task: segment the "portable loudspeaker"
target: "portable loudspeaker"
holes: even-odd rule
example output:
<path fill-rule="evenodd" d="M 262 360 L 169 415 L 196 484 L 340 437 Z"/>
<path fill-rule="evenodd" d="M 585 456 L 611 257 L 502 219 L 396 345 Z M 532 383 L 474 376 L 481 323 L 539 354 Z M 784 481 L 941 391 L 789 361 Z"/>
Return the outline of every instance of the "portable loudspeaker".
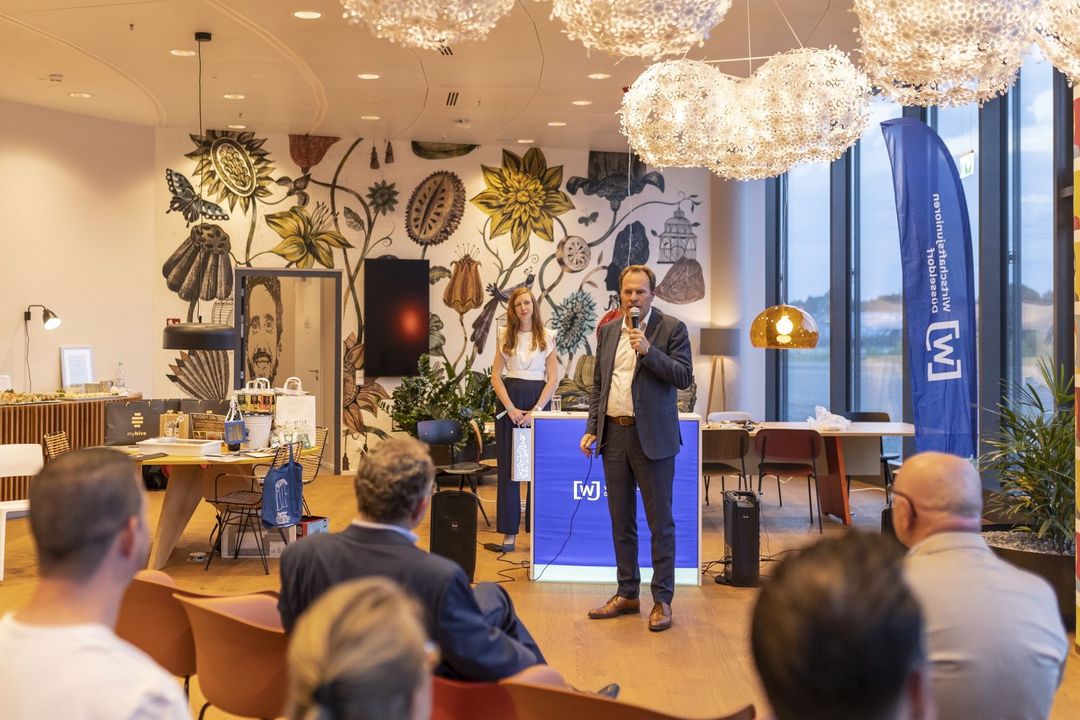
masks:
<path fill-rule="evenodd" d="M 725 568 L 723 579 L 718 576 L 716 581 L 735 586 L 752 587 L 759 585 L 760 540 L 759 533 L 759 503 L 755 492 L 737 491 L 724 492 L 724 521 L 725 559 L 729 561 Z"/>
<path fill-rule="evenodd" d="M 433 495 L 431 506 L 430 552 L 452 559 L 462 567 L 471 583 L 475 572 L 477 545 L 477 498 L 473 493 L 458 491 L 440 491 Z"/>

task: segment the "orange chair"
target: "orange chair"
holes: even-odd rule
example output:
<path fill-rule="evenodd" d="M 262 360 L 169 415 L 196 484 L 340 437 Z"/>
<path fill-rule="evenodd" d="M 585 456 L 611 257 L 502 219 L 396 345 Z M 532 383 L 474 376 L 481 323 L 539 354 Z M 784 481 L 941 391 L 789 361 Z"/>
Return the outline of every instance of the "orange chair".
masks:
<path fill-rule="evenodd" d="M 592 720 L 679 720 L 679 717 L 628 704 L 596 695 L 582 693 L 547 685 L 508 682 L 501 685 L 510 693 L 519 720 L 550 720 L 554 718 L 588 718 Z M 749 705 L 734 713 L 716 717 L 715 720 L 753 720 L 756 716 L 754 705 Z"/>
<path fill-rule="evenodd" d="M 189 689 L 190 677 L 197 672 L 194 640 L 190 622 L 177 597 L 206 598 L 214 596 L 178 589 L 172 577 L 163 572 L 155 570 L 146 570 L 138 572 L 126 591 L 120 607 L 116 628 L 117 635 L 148 654 L 152 659 L 172 674 L 184 678 L 186 693 Z M 259 593 L 276 599 L 277 593 L 272 590 Z"/>
<path fill-rule="evenodd" d="M 517 720 L 514 706 L 505 684 L 477 682 L 466 682 L 433 677 L 433 696 L 431 720 L 471 720 L 482 717 L 486 720 Z"/>
<path fill-rule="evenodd" d="M 193 598 L 175 594 L 189 618 L 194 637 L 200 688 L 207 701 L 200 711 L 199 720 L 203 718 L 210 704 L 228 714 L 258 718 L 277 718 L 285 712 L 288 695 L 287 670 L 287 639 L 282 626 L 275 598 L 265 595 L 251 595 L 215 598 Z"/>

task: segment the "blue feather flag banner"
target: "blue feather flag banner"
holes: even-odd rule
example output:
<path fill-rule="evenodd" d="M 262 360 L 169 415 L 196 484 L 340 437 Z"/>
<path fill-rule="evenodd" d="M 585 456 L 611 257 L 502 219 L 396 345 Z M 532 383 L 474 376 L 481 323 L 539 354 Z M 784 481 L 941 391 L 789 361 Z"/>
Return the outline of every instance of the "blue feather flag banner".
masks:
<path fill-rule="evenodd" d="M 904 308 L 907 330 L 916 444 L 917 451 L 935 450 L 965 457 L 975 456 L 977 445 L 977 372 L 974 280 L 971 231 L 965 196 L 954 161 L 940 137 L 924 123 L 907 117 L 881 123 L 892 165 L 902 259 Z"/>

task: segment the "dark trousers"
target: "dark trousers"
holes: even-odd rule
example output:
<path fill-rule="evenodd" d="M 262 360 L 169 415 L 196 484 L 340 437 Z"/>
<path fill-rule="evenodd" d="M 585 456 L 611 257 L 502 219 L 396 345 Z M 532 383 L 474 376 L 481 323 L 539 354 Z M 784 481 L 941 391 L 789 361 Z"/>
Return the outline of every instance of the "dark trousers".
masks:
<path fill-rule="evenodd" d="M 497 489 L 497 505 L 496 528 L 498 532 L 515 536 L 519 531 L 521 514 L 520 483 L 512 481 L 513 459 L 513 431 L 516 427 L 507 414 L 496 420 Z M 503 378 L 504 385 L 514 406 L 524 411 L 532 410 L 539 399 L 545 385 L 544 381 Z"/>
<path fill-rule="evenodd" d="M 604 431 L 604 446 L 602 453 L 608 502 L 611 519 L 617 567 L 618 595 L 628 598 L 638 598 L 640 582 L 640 569 L 638 563 L 637 509 L 636 490 L 640 488 L 650 532 L 653 573 L 651 588 L 654 602 L 670 603 L 674 592 L 675 528 L 672 512 L 672 495 L 675 457 L 652 461 L 643 454 L 635 426 L 622 426 L 607 422 Z"/>
<path fill-rule="evenodd" d="M 511 600 L 504 588 L 494 583 L 478 583 L 474 589 L 474 595 L 480 610 L 489 626 L 500 629 L 510 637 L 516 640 L 536 655 L 537 663 L 546 664 L 544 657 L 531 634 L 517 616 Z"/>

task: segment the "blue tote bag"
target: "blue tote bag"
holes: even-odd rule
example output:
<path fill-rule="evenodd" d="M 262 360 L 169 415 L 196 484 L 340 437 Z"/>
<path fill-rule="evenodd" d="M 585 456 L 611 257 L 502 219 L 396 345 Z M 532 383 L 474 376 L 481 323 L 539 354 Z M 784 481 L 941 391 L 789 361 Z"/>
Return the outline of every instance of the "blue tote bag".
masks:
<path fill-rule="evenodd" d="M 264 479 L 263 486 L 262 519 L 264 526 L 282 528 L 297 524 L 302 516 L 302 465 L 294 458 L 293 445 L 289 445 L 289 462 L 279 467 L 270 469 Z"/>

